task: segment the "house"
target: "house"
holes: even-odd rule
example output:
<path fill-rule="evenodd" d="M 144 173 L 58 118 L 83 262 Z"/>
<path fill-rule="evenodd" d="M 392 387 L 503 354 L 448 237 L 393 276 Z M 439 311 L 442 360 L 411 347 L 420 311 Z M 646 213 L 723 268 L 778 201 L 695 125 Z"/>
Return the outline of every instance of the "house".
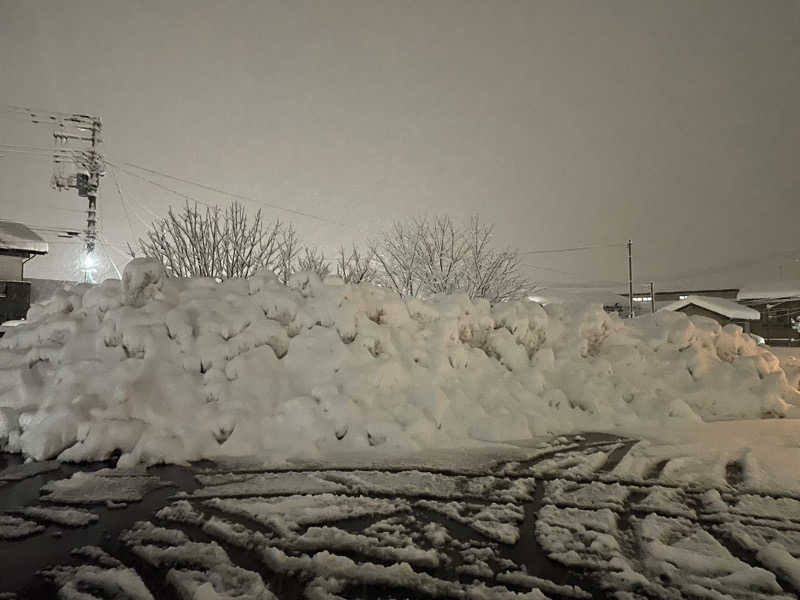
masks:
<path fill-rule="evenodd" d="M 736 297 L 739 302 L 759 311 L 761 315 L 760 321 L 753 325 L 753 331 L 766 339 L 770 345 L 800 345 L 800 332 L 796 327 L 797 320 L 800 316 L 800 280 L 775 280 L 748 284 L 740 289 Z"/>
<path fill-rule="evenodd" d="M 688 295 L 682 299 L 674 301 L 664 306 L 659 310 L 665 310 L 679 312 L 689 315 L 701 315 L 715 320 L 723 326 L 732 323 L 742 326 L 745 332 L 751 332 L 751 322 L 758 322 L 762 316 L 758 311 L 725 298 L 697 295 Z"/>
<path fill-rule="evenodd" d="M 606 312 L 612 313 L 625 314 L 627 310 L 628 300 L 620 295 L 592 288 L 549 288 L 545 287 L 533 291 L 528 298 L 533 301 L 543 305 L 552 304 L 590 304 L 601 305 Z"/>
<path fill-rule="evenodd" d="M 49 249 L 47 243 L 38 235 L 24 224 L 7 221 L 0 221 L 0 323 L 11 320 L 24 318 L 30 305 L 30 283 L 24 280 L 24 264 L 36 256 L 47 254 Z"/>
<path fill-rule="evenodd" d="M 686 299 L 689 296 L 697 296 L 721 298 L 736 300 L 737 294 L 739 290 L 736 288 L 717 288 L 713 289 L 700 289 L 688 290 L 684 289 L 672 290 L 666 290 L 662 291 L 657 289 L 655 292 L 655 302 L 669 302 Z M 633 298 L 636 300 L 636 293 Z"/>
<path fill-rule="evenodd" d="M 682 289 L 661 290 L 656 289 L 652 298 L 649 291 L 645 292 L 634 292 L 633 297 L 634 314 L 640 315 L 652 312 L 653 308 L 659 310 L 669 304 L 679 300 L 683 300 L 691 296 L 715 297 L 735 300 L 739 288 Z M 628 292 L 623 292 L 619 294 L 624 297 L 626 307 L 628 302 Z"/>

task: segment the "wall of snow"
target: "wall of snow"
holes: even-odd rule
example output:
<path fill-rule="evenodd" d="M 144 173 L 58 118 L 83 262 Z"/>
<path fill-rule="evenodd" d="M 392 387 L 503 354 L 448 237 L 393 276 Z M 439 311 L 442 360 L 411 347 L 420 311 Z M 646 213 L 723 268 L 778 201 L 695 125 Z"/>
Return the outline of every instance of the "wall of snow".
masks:
<path fill-rule="evenodd" d="M 247 280 L 167 279 L 156 262 L 138 258 L 127 266 L 123 279 L 57 292 L 47 303 L 31 307 L 27 323 L 0 339 L 0 447 L 38 459 L 99 460 L 121 450 L 121 465 L 257 454 L 276 458 L 374 446 L 414 449 L 462 444 L 467 440 L 509 440 L 550 433 L 634 425 L 645 421 L 662 423 L 781 416 L 800 401 L 774 357 L 734 326 L 722 328 L 712 320 L 664 312 L 626 322 L 595 307 L 540 306 L 532 301 L 494 305 L 460 296 L 404 301 L 382 288 L 343 285 L 337 278 L 322 282 L 312 274 L 298 275 L 285 287 L 269 272 Z"/>

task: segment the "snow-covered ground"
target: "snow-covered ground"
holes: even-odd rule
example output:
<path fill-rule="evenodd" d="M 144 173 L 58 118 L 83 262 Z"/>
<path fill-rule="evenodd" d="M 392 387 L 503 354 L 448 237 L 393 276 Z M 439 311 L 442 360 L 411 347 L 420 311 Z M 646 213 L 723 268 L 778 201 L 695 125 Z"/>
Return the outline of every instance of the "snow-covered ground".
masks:
<path fill-rule="evenodd" d="M 166 279 L 157 263 L 140 258 L 127 265 L 123 279 L 59 292 L 48 303 L 31 307 L 28 322 L 0 339 L 0 448 L 38 459 L 80 460 L 103 459 L 120 452 L 119 466 L 254 456 L 274 463 L 297 456 L 312 459 L 344 451 L 409 452 L 421 449 L 457 447 L 585 430 L 641 430 L 653 424 L 666 431 L 705 421 L 783 417 L 797 414 L 800 394 L 789 382 L 776 357 L 732 325 L 722 328 L 712 320 L 664 312 L 624 322 L 594 306 L 541 305 L 530 301 L 493 305 L 456 295 L 404 301 L 383 288 L 344 285 L 336 278 L 320 282 L 313 274 L 300 274 L 284 287 L 268 272 L 247 280 Z"/>
<path fill-rule="evenodd" d="M 0 598 L 29 599 L 218 600 L 436 598 L 491 600 L 615 598 L 788 600 L 800 593 L 800 497 L 789 493 L 756 491 L 733 469 L 721 481 L 705 478 L 706 464 L 687 465 L 682 456 L 658 457 L 660 468 L 632 469 L 650 446 L 631 439 L 586 434 L 511 446 L 503 453 L 497 448 L 472 452 L 477 469 L 464 459 L 453 472 L 442 472 L 437 452 L 428 468 L 426 452 L 365 470 L 361 464 L 339 470 L 263 470 L 254 466 L 159 467 L 124 471 L 67 466 L 19 479 L 19 468 L 0 491 L 0 506 L 16 500 L 0 517 Z M 705 450 L 744 429 L 739 422 L 700 426 L 721 429 L 705 443 Z M 680 481 L 664 475 L 673 460 L 685 476 Z M 37 479 L 48 477 L 46 496 L 36 495 Z M 677 446 L 700 442 L 694 434 L 684 433 Z M 779 421 L 762 422 L 761 435 L 767 436 Z M 790 440 L 788 428 L 778 435 L 775 447 Z M 191 473 L 195 478 L 178 477 L 175 473 Z M 61 471 L 78 469 L 70 478 Z"/>
<path fill-rule="evenodd" d="M 723 487 L 735 482 L 740 488 L 767 493 L 800 495 L 800 479 L 797 474 L 797 467 L 800 463 L 800 419 L 737 421 L 698 424 L 672 428 L 668 430 L 656 427 L 639 428 L 636 432 L 628 432 L 643 438 L 631 450 L 614 470 L 614 476 L 632 481 L 655 478 L 669 485 L 688 485 L 706 487 Z"/>

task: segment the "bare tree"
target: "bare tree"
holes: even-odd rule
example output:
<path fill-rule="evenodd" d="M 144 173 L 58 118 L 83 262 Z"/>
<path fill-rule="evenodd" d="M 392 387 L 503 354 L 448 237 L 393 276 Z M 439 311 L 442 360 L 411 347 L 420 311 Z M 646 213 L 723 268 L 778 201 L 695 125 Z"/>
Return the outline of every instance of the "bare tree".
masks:
<path fill-rule="evenodd" d="M 297 259 L 297 271 L 310 271 L 316 273 L 322 280 L 330 274 L 330 268 L 328 262 L 323 253 L 316 248 L 305 247 Z"/>
<path fill-rule="evenodd" d="M 381 267 L 386 286 L 391 288 L 401 296 L 415 297 L 421 293 L 418 271 L 421 258 L 421 237 L 422 233 L 417 222 L 395 222 L 390 230 L 384 234 L 381 240 L 372 244 L 370 248 Z"/>
<path fill-rule="evenodd" d="M 336 274 L 346 283 L 354 284 L 365 283 L 375 283 L 378 279 L 378 270 L 374 251 L 370 247 L 365 251 L 361 250 L 354 244 L 351 251 L 348 255 L 343 246 L 340 246 L 336 262 Z"/>
<path fill-rule="evenodd" d="M 439 293 L 451 294 L 464 287 L 466 259 L 468 250 L 466 236 L 459 230 L 450 217 L 442 216 L 429 220 L 415 220 L 414 224 L 419 232 L 420 246 L 420 255 L 416 265 L 417 271 L 416 276 L 420 283 L 418 287 L 427 295 Z"/>
<path fill-rule="evenodd" d="M 499 250 L 493 247 L 493 226 L 482 224 L 476 216 L 465 226 L 459 226 L 448 216 L 431 219 L 415 219 L 405 222 L 396 222 L 371 248 L 380 267 L 380 277 L 386 285 L 402 296 L 428 296 L 439 293 L 464 292 L 471 298 L 485 298 L 494 303 L 520 297 L 529 284 L 521 273 L 521 266 L 518 253 L 512 249 Z"/>
<path fill-rule="evenodd" d="M 273 270 L 283 284 L 287 284 L 291 276 L 296 270 L 296 262 L 301 250 L 301 246 L 297 232 L 293 227 L 286 227 L 280 233 L 280 242 L 278 256 Z"/>
<path fill-rule="evenodd" d="M 494 226 L 481 224 L 477 217 L 472 217 L 466 233 L 466 264 L 463 272 L 468 295 L 472 298 L 486 298 L 492 303 L 517 299 L 530 287 L 530 282 L 520 274 L 521 266 L 518 251 L 510 249 L 497 250 L 491 246 Z"/>
<path fill-rule="evenodd" d="M 179 277 L 212 277 L 222 279 L 251 276 L 264 267 L 278 270 L 284 255 L 287 236 L 296 237 L 293 228 L 278 221 L 270 224 L 264 222 L 260 209 L 251 220 L 242 204 L 235 203 L 223 208 L 209 207 L 202 211 L 198 206 L 187 203 L 179 213 L 169 208 L 167 216 L 154 222 L 151 229 L 138 242 L 140 253 L 160 260 L 169 275 Z"/>

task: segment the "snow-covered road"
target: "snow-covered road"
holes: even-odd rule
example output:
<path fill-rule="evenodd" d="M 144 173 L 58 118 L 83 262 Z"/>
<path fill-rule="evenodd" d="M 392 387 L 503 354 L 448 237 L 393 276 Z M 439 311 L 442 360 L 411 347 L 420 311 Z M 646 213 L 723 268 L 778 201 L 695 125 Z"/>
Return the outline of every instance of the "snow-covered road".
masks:
<path fill-rule="evenodd" d="M 157 467 L 140 471 L 110 470 L 103 465 L 71 466 L 54 463 L 13 464 L 14 457 L 1 456 L 0 505 L 0 598 L 130 599 L 413 598 L 795 598 L 800 590 L 800 499 L 789 496 L 749 493 L 735 465 L 726 470 L 724 485 L 673 484 L 661 477 L 668 460 L 638 478 L 620 475 L 635 441 L 607 435 L 584 435 L 532 443 L 509 450 L 464 451 L 460 461 L 451 453 L 414 461 L 341 460 L 289 470 L 266 470 L 253 464 L 197 465 L 193 468 Z"/>

